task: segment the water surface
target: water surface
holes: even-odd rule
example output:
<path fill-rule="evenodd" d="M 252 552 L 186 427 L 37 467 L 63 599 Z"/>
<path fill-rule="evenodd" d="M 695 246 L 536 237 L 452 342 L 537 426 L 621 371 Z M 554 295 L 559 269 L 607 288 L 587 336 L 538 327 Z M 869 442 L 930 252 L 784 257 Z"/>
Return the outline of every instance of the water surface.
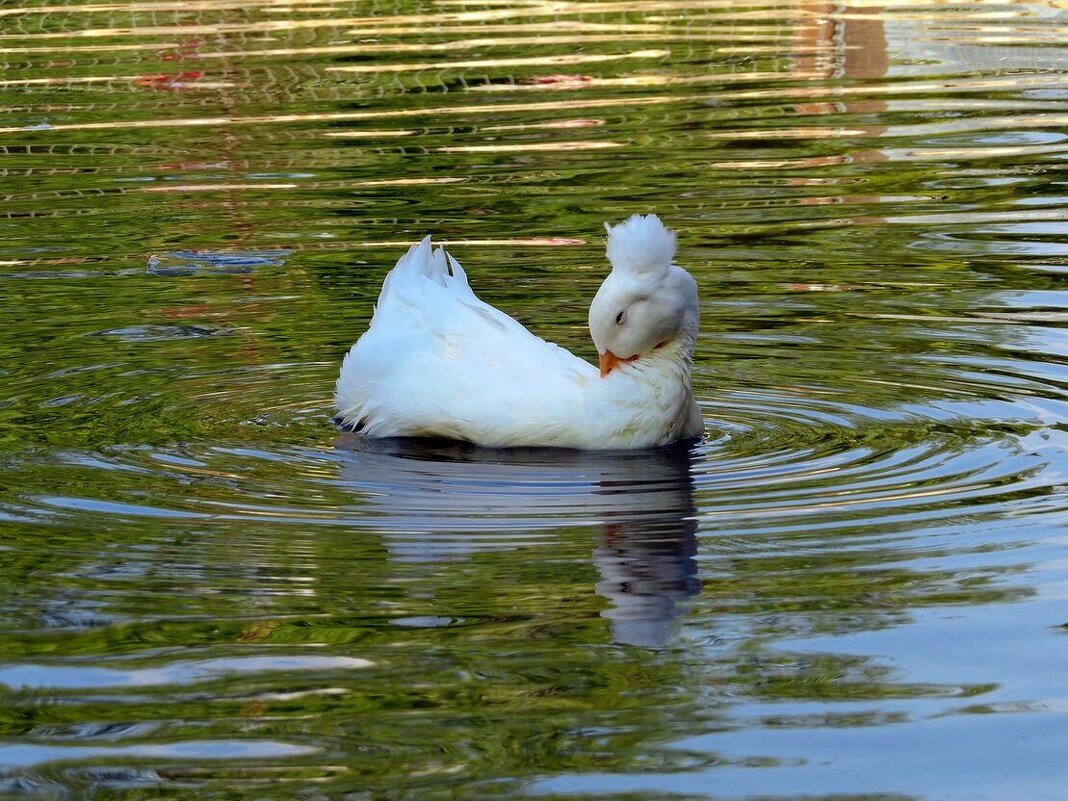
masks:
<path fill-rule="evenodd" d="M 34 2 L 1 7 L 0 226 L 0 630 L 0 793 L 43 798 L 664 799 L 1063 799 L 1068 784 L 1066 694 L 1068 322 L 1068 19 L 1062 2 L 868 5 L 656 0 L 584 2 Z M 704 306 L 694 385 L 708 424 L 703 442 L 646 453 L 487 452 L 457 444 L 369 443 L 332 427 L 331 391 L 342 354 L 366 325 L 383 275 L 411 241 L 433 232 L 466 267 L 477 292 L 546 337 L 592 359 L 585 310 L 605 272 L 601 222 L 654 210 L 679 231 L 679 261 L 697 276 Z"/>

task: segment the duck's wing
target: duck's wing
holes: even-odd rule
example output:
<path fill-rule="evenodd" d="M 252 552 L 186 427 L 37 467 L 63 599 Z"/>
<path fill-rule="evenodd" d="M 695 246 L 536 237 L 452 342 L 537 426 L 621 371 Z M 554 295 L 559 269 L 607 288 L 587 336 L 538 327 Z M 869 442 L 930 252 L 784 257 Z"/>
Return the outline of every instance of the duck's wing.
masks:
<path fill-rule="evenodd" d="M 559 426 L 573 425 L 582 416 L 583 388 L 598 373 L 592 365 L 535 336 L 513 318 L 476 297 L 460 264 L 441 248 L 433 250 L 428 237 L 410 249 L 385 280 L 371 325 L 346 357 L 337 386 L 337 403 L 344 423 L 374 436 L 442 436 L 499 445 L 522 444 L 525 439 L 546 440 L 546 435 Z"/>

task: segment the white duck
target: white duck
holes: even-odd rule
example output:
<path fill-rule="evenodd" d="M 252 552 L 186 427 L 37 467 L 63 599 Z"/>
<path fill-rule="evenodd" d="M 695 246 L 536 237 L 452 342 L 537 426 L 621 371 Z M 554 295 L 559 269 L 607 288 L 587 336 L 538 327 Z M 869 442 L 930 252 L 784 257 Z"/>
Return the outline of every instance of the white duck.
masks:
<path fill-rule="evenodd" d="M 560 347 L 534 336 L 516 320 L 474 296 L 461 265 L 441 248 L 433 251 L 429 236 L 410 248 L 385 279 L 371 324 L 345 357 L 335 391 L 340 424 L 371 437 L 433 437 L 462 440 L 489 447 L 551 447 L 605 449 L 656 447 L 703 433 L 703 420 L 691 393 L 691 362 L 700 322 L 696 282 L 688 272 L 673 264 L 676 236 L 653 214 L 636 216 L 608 230 L 607 254 L 613 268 L 597 292 L 589 310 L 589 327 L 600 357 L 600 370 Z"/>

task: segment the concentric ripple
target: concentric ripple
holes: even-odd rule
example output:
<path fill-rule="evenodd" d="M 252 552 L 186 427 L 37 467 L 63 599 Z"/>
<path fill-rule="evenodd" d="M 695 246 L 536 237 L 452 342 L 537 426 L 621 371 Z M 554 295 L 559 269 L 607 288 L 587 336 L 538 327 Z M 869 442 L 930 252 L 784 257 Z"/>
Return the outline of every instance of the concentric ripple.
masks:
<path fill-rule="evenodd" d="M 1068 391 L 1065 275 L 1068 31 L 1059 2 L 905 2 L 895 5 L 657 0 L 531 2 L 51 2 L 0 7 L 0 175 L 0 466 L 0 795 L 51 798 L 584 798 L 1060 798 L 1066 785 L 1063 674 Z M 331 394 L 341 356 L 367 324 L 384 274 L 408 244 L 430 232 L 464 263 L 477 293 L 547 338 L 591 359 L 586 310 L 606 268 L 600 224 L 655 210 L 680 232 L 678 261 L 697 277 L 703 306 L 693 385 L 708 426 L 702 441 L 649 452 L 488 451 L 457 443 L 366 441 L 331 426 Z"/>

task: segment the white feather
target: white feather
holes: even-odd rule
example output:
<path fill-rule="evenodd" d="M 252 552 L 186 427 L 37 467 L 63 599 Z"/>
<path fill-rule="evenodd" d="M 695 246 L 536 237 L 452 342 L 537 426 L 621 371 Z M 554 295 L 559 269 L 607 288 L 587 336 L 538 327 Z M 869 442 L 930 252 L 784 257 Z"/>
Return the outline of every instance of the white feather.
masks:
<path fill-rule="evenodd" d="M 676 233 L 666 228 L 656 214 L 642 215 L 636 214 L 615 227 L 604 224 L 608 233 L 607 256 L 615 270 L 641 276 L 660 273 L 670 267 L 676 251 Z"/>

